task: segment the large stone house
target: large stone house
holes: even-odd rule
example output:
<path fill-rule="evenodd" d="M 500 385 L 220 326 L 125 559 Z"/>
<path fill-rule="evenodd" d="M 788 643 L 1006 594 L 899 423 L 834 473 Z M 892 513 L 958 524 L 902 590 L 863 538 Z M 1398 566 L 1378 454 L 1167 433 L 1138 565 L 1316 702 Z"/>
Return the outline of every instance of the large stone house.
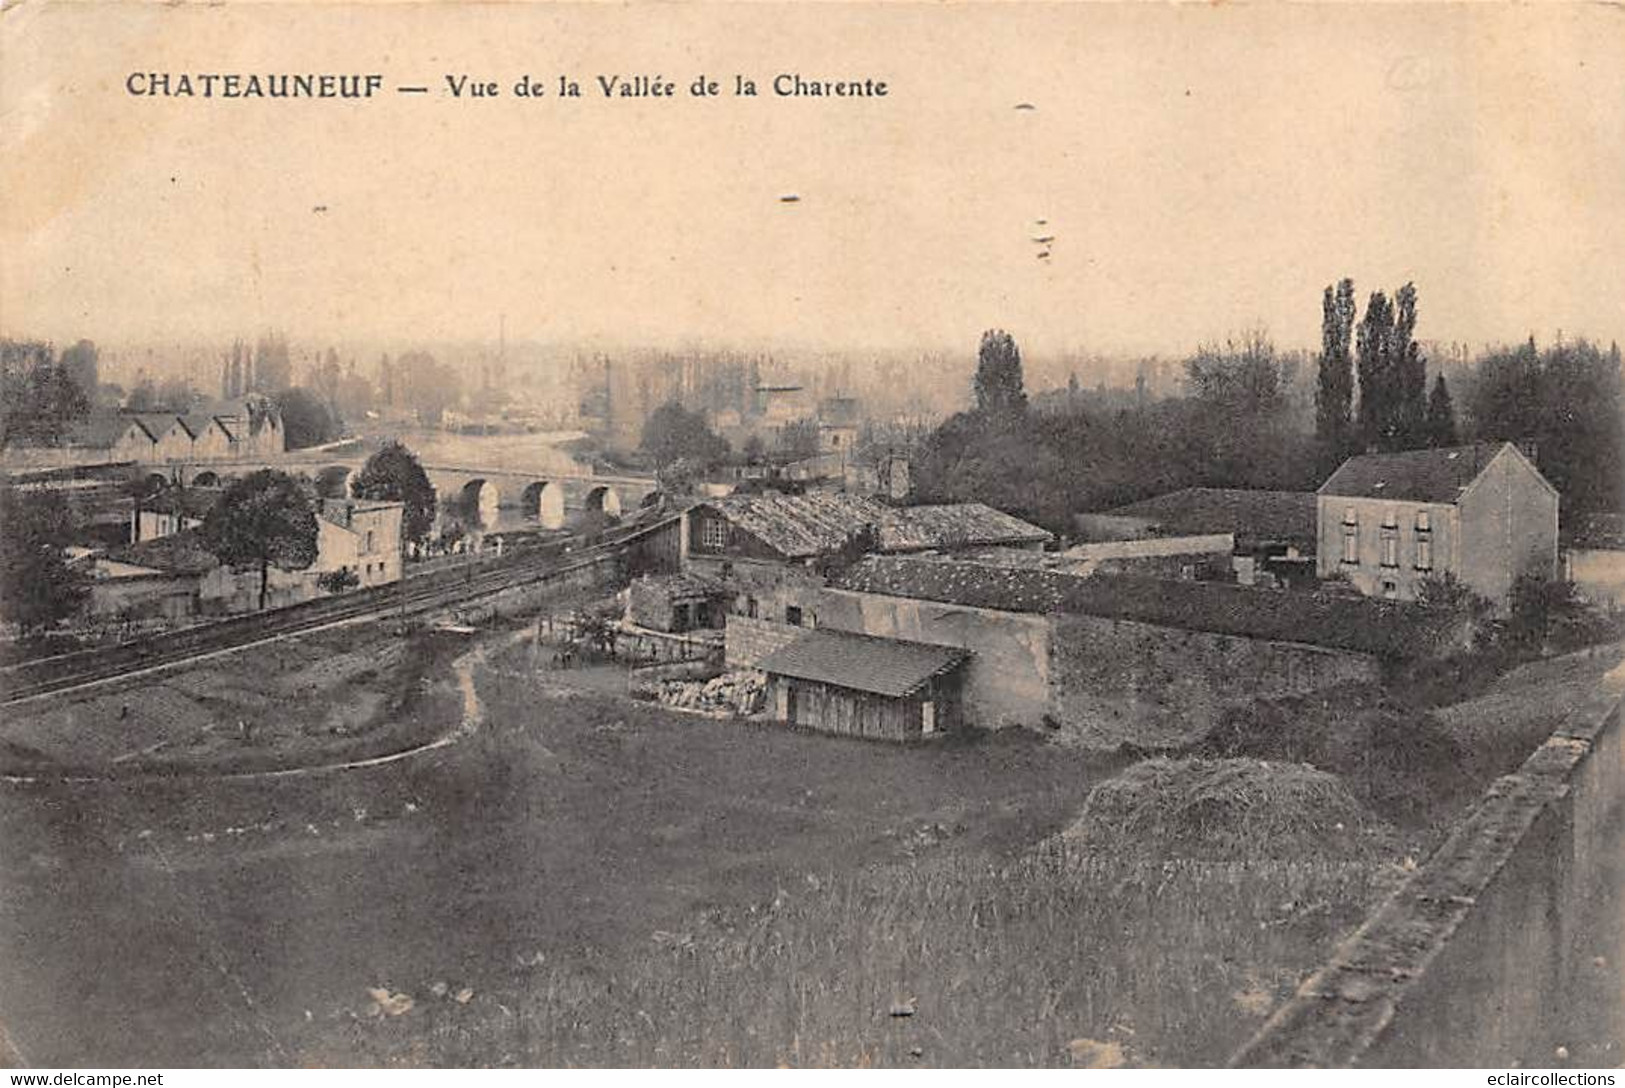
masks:
<path fill-rule="evenodd" d="M 1558 493 L 1516 445 L 1504 442 L 1351 457 L 1317 491 L 1318 573 L 1322 579 L 1343 576 L 1365 595 L 1414 600 L 1423 581 L 1450 573 L 1499 607 L 1507 606 L 1514 581 L 1525 573 L 1551 580 L 1558 572 Z"/>
<path fill-rule="evenodd" d="M 356 573 L 361 589 L 391 583 L 400 580 L 402 569 L 402 532 L 404 503 L 355 499 L 323 499 L 318 510 L 318 559 L 308 573 L 317 576 L 347 568 Z"/>

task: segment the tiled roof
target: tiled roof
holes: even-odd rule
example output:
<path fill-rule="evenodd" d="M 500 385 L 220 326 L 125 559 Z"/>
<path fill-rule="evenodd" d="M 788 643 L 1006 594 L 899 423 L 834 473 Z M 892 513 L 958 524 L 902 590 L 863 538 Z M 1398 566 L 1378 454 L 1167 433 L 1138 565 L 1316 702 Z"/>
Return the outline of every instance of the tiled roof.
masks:
<path fill-rule="evenodd" d="M 1592 549 L 1625 550 L 1625 515 L 1615 514 L 1595 514 L 1566 526 L 1564 531 L 1565 543 L 1573 548 Z"/>
<path fill-rule="evenodd" d="M 961 546 L 989 546 L 1005 544 L 1043 542 L 1051 539 L 1052 534 L 1039 527 L 980 503 L 966 503 L 886 508 L 889 517 L 881 526 L 881 549 L 890 552 Z"/>
<path fill-rule="evenodd" d="M 188 529 L 169 535 L 111 550 L 107 557 L 116 561 L 178 574 L 192 575 L 205 573 L 221 565 L 219 559 L 202 544 L 200 534 L 194 529 Z"/>
<path fill-rule="evenodd" d="M 757 666 L 761 671 L 891 697 L 910 696 L 935 677 L 947 673 L 969 657 L 968 652 L 959 648 L 880 638 L 825 629 L 814 629 L 782 648 L 764 657 Z"/>
<path fill-rule="evenodd" d="M 730 591 L 718 581 L 693 572 L 646 575 L 638 580 L 646 589 L 663 594 L 673 600 L 700 600 L 731 595 Z"/>
<path fill-rule="evenodd" d="M 404 511 L 404 503 L 382 500 L 365 500 L 338 498 L 324 498 L 317 504 L 316 511 L 317 516 L 338 527 L 354 531 L 352 523 L 353 515 L 371 513 L 391 509 L 399 509 Z"/>
<path fill-rule="evenodd" d="M 133 417 L 138 420 L 146 430 L 156 438 L 160 438 L 177 424 L 185 425 L 180 416 L 175 414 L 155 413 L 142 413 Z"/>
<path fill-rule="evenodd" d="M 153 437 L 149 429 L 137 417 L 99 412 L 74 424 L 70 430 L 67 444 L 71 446 L 102 449 L 110 448 L 124 435 L 131 425 L 141 426 L 143 430 L 148 431 L 148 438 Z"/>
<path fill-rule="evenodd" d="M 188 488 L 172 488 L 140 503 L 141 509 L 174 514 L 180 514 L 201 519 L 211 511 L 220 498 L 220 492 L 210 489 Z"/>
<path fill-rule="evenodd" d="M 1480 443 L 1473 445 L 1391 453 L 1359 455 L 1346 460 L 1321 487 L 1319 493 L 1327 496 L 1378 498 L 1434 503 L 1455 503 L 1463 491 L 1509 443 Z"/>
<path fill-rule="evenodd" d="M 1228 533 L 1245 540 L 1315 541 L 1316 537 L 1317 506 L 1315 493 L 1241 489 L 1187 488 L 1103 512 L 1110 516 L 1146 519 L 1157 525 L 1162 536 Z"/>
<path fill-rule="evenodd" d="M 218 418 L 210 414 L 204 413 L 189 413 L 179 418 L 187 431 L 195 437 L 202 435 L 207 430 L 211 423 L 219 425 L 224 430 L 224 424 L 220 422 Z"/>
<path fill-rule="evenodd" d="M 837 582 L 837 588 L 996 610 L 1032 613 L 1064 612 L 1143 622 L 1162 626 L 1286 642 L 1297 642 L 1396 657 L 1408 657 L 1433 646 L 1440 634 L 1430 615 L 1413 604 L 1369 598 L 1343 598 L 1317 594 L 1270 591 L 1215 582 L 1179 581 L 1124 575 L 1083 576 L 948 560 L 871 556 L 850 567 Z"/>
<path fill-rule="evenodd" d="M 808 558 L 839 551 L 850 535 L 866 524 L 878 524 L 888 511 L 880 504 L 864 498 L 836 493 L 812 493 L 803 495 L 770 494 L 726 497 L 706 504 L 743 530 L 756 537 L 781 554 L 791 558 Z"/>
<path fill-rule="evenodd" d="M 878 527 L 882 551 L 910 551 L 944 547 L 1004 544 L 1048 540 L 1049 532 L 979 503 L 891 508 L 863 496 L 817 492 L 803 495 L 768 494 L 731 496 L 705 504 L 788 558 L 809 558 L 839 551 L 851 534 L 867 524 Z"/>

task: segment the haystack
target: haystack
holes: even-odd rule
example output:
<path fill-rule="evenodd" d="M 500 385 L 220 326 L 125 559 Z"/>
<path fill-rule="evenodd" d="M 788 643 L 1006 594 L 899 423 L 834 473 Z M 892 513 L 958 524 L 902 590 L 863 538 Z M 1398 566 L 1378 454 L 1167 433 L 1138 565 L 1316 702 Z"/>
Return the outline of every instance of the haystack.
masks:
<path fill-rule="evenodd" d="M 1346 684 L 1317 694 L 1257 700 L 1249 706 L 1230 708 L 1207 738 L 1184 754 L 1208 758 L 1245 758 L 1292 764 L 1304 762 L 1338 775 L 1361 803 L 1389 820 L 1410 823 L 1479 788 L 1466 772 L 1461 748 L 1434 716 L 1399 703 L 1375 685 Z"/>
<path fill-rule="evenodd" d="M 1388 855 L 1393 847 L 1390 829 L 1361 805 L 1338 777 L 1305 764 L 1272 763 L 1251 759 L 1214 760 L 1153 758 L 1139 763 L 1092 789 L 1079 818 L 1063 835 L 1090 848 L 1149 859 L 1247 860 L 1269 858 L 1355 859 Z"/>

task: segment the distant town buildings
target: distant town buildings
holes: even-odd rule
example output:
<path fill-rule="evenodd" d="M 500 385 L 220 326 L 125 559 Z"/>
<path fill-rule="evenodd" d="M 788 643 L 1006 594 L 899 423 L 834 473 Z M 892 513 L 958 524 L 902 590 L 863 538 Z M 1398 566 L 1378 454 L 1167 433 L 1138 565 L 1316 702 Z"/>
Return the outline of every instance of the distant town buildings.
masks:
<path fill-rule="evenodd" d="M 131 515 L 132 541 L 126 545 L 82 556 L 93 577 L 89 611 L 92 616 L 180 621 L 197 617 L 249 612 L 259 607 L 259 572 L 232 572 L 205 545 L 198 529 L 222 494 L 212 488 L 175 489 L 138 505 Z M 317 508 L 317 558 L 310 567 L 293 572 L 271 568 L 268 579 L 268 606 L 281 608 L 324 594 L 323 579 L 344 570 L 354 575 L 354 588 L 366 588 L 398 582 L 402 573 L 402 503 L 350 499 L 322 499 Z"/>
<path fill-rule="evenodd" d="M 29 469 L 121 464 L 157 467 L 180 464 L 272 460 L 285 453 L 286 441 L 281 417 L 273 402 L 263 397 L 251 396 L 216 405 L 211 410 L 186 413 L 132 413 L 100 411 L 75 424 L 60 446 L 23 446 L 6 449 L 7 467 Z"/>

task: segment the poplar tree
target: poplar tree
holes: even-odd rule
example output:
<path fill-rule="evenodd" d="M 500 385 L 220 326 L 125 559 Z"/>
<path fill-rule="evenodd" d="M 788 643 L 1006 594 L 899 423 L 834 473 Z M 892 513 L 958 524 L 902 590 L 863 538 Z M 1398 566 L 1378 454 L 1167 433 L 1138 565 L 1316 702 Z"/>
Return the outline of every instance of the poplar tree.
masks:
<path fill-rule="evenodd" d="M 1012 421 L 1024 415 L 1027 407 L 1020 352 L 1011 334 L 1001 329 L 991 329 L 984 332 L 981 341 L 973 387 L 978 410 L 991 420 Z"/>
<path fill-rule="evenodd" d="M 1327 285 L 1323 297 L 1322 350 L 1320 355 L 1316 395 L 1316 434 L 1330 461 L 1338 461 L 1349 452 L 1354 390 L 1353 366 L 1350 351 L 1356 313 L 1353 279 L 1345 278 L 1335 286 Z"/>

